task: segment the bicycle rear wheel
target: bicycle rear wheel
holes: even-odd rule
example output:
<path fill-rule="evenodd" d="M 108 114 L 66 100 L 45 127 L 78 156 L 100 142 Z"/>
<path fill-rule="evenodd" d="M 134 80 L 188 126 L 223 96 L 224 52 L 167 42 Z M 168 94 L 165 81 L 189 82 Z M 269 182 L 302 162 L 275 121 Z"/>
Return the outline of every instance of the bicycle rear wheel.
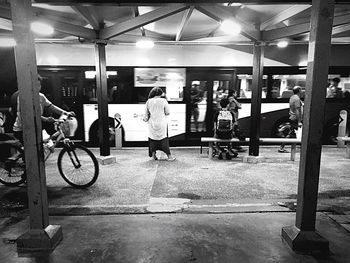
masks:
<path fill-rule="evenodd" d="M 92 152 L 88 149 L 83 146 L 79 145 L 72 145 L 69 147 L 63 148 L 59 154 L 58 159 L 58 168 L 61 175 L 66 182 L 72 186 L 78 188 L 85 188 L 90 186 L 95 183 L 98 177 L 99 173 L 99 166 L 96 158 Z"/>
<path fill-rule="evenodd" d="M 7 186 L 18 186 L 26 181 L 26 177 L 24 157 L 24 153 L 21 147 L 13 144 L 9 144 L 4 146 L 3 144 L 0 159 L 0 182 Z M 9 159 L 12 155 L 14 158 Z"/>

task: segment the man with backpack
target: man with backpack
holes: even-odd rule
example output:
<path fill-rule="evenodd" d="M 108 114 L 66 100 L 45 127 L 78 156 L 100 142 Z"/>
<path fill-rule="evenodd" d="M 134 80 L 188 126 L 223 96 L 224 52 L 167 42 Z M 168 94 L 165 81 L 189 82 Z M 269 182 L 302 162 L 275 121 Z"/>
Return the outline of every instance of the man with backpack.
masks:
<path fill-rule="evenodd" d="M 221 98 L 220 104 L 221 108 L 216 115 L 214 120 L 215 136 L 216 137 L 220 139 L 230 139 L 234 137 L 234 127 L 235 117 L 233 113 L 228 110 L 229 101 L 227 98 L 223 98 L 222 100 Z M 223 154 L 226 154 L 226 159 L 230 159 L 233 157 L 237 157 L 238 153 L 232 149 L 232 147 L 231 143 L 229 143 L 226 150 L 224 146 L 223 148 L 219 142 L 215 146 L 217 151 L 219 152 L 219 156 L 218 157 L 219 159 L 223 159 Z"/>

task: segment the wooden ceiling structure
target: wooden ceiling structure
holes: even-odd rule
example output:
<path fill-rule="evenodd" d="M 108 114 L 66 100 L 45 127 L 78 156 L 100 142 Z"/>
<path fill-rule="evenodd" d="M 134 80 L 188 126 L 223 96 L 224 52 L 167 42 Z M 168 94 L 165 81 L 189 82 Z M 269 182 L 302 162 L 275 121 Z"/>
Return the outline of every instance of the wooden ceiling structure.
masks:
<path fill-rule="evenodd" d="M 159 0 L 134 1 L 118 0 L 95 1 L 91 0 L 32 0 L 32 11 L 33 21 L 39 21 L 47 23 L 53 26 L 55 30 L 53 35 L 49 37 L 35 36 L 36 42 L 51 43 L 85 43 L 103 40 L 109 44 L 134 43 L 138 40 L 143 39 L 151 40 L 158 44 L 174 44 L 178 45 L 207 44 L 227 45 L 234 44 L 252 44 L 256 42 L 264 42 L 268 44 L 274 44 L 280 40 L 286 40 L 291 43 L 307 43 L 309 39 L 311 1 L 244 0 L 236 1 L 192 0 L 183 1 L 173 0 L 169 3 Z M 332 43 L 350 43 L 350 0 L 336 0 L 334 23 L 333 24 Z M 9 1 L 1 0 L 0 5 L 0 36 L 12 36 L 12 25 Z M 241 26 L 241 33 L 237 36 L 231 36 L 224 33 L 220 30 L 220 23 L 228 18 Z"/>

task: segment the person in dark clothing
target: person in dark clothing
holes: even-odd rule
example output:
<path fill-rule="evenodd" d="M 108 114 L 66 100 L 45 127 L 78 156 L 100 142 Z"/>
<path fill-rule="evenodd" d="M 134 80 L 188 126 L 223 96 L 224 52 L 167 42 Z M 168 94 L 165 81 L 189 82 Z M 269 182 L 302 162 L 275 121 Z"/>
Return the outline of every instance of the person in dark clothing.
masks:
<path fill-rule="evenodd" d="M 216 138 L 225 139 L 230 139 L 234 137 L 234 127 L 235 117 L 233 113 L 228 110 L 229 101 L 227 98 L 223 98 L 220 102 L 221 109 L 215 115 L 214 121 L 215 135 Z M 226 154 L 226 159 L 230 159 L 233 157 L 237 157 L 237 152 L 232 148 L 232 144 L 228 143 L 227 147 L 225 149 L 224 144 L 220 143 L 216 143 L 214 146 L 214 150 L 218 153 L 218 158 L 223 160 L 223 154 Z"/>

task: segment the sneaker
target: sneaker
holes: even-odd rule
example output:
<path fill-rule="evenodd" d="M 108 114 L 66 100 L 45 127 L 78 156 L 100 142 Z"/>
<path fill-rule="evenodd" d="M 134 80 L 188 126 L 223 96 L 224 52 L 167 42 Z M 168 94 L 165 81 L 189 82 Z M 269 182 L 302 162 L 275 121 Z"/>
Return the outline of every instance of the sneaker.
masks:
<path fill-rule="evenodd" d="M 281 153 L 287 153 L 288 151 L 284 149 L 279 149 L 278 152 Z"/>
<path fill-rule="evenodd" d="M 177 159 L 175 157 L 171 157 L 166 160 L 168 161 L 175 161 Z"/>

